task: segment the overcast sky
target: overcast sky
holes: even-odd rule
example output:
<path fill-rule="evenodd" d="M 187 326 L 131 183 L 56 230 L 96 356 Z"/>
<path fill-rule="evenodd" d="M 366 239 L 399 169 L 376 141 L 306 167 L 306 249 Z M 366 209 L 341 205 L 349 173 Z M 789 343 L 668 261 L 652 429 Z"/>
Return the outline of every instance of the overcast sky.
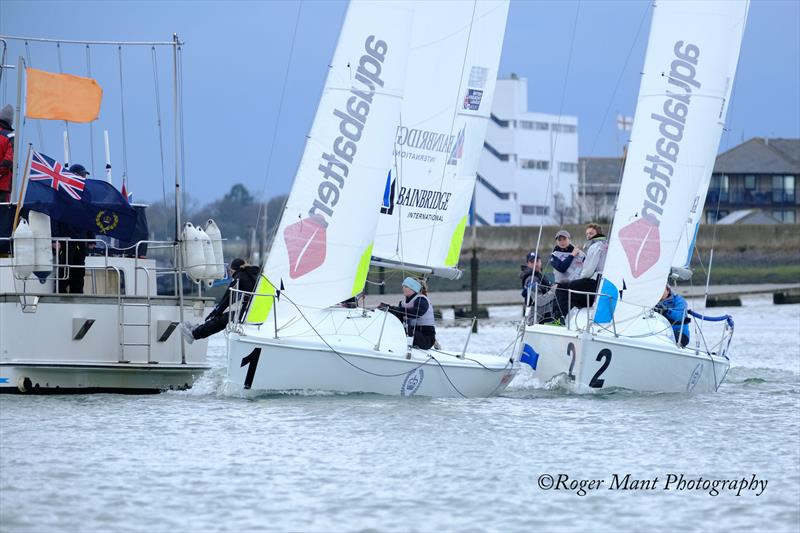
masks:
<path fill-rule="evenodd" d="M 346 1 L 264 2 L 116 2 L 3 0 L 0 4 L 0 35 L 82 40 L 169 41 L 175 31 L 183 42 L 183 78 L 186 186 L 190 195 L 202 203 L 219 197 L 238 181 L 259 196 L 266 185 L 265 198 L 287 192 L 300 158 L 345 11 Z M 514 73 L 529 79 L 529 110 L 578 116 L 580 156 L 617 155 L 624 140 L 616 131 L 616 113 L 633 115 L 650 19 L 649 0 L 603 1 L 512 0 L 500 67 L 502 78 Z M 119 52 L 114 46 L 93 46 L 88 49 L 92 73 L 105 91 L 100 120 L 94 124 L 94 163 L 92 167 L 88 125 L 69 125 L 73 159 L 100 174 L 104 163 L 102 131 L 109 129 L 115 181 L 126 167 L 130 188 L 137 200 L 161 200 L 163 182 L 169 195 L 174 178 L 171 48 L 158 48 L 156 56 L 165 155 L 162 173 L 152 52 L 148 46 L 125 47 L 122 54 L 126 151 L 123 147 Z M 800 137 L 800 0 L 754 0 L 751 4 L 736 83 L 721 151 L 753 136 Z M 49 155 L 63 160 L 63 123 L 41 121 L 41 142 L 35 120 L 25 124 L 25 140 Z M 30 52 L 31 66 L 58 72 L 59 50 L 55 44 L 31 42 L 27 52 L 23 43 L 9 40 L 7 64 Z M 87 48 L 65 44 L 60 47 L 63 72 L 87 75 Z M 3 105 L 16 100 L 16 73 L 4 74 L 0 90 Z"/>

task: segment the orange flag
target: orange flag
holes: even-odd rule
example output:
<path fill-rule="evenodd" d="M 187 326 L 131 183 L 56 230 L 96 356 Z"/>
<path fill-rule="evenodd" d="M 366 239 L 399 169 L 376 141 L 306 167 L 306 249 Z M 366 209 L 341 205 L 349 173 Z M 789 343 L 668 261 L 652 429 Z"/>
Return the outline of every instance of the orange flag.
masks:
<path fill-rule="evenodd" d="M 92 121 L 98 118 L 102 96 L 102 89 L 94 79 L 65 74 L 56 74 L 32 68 L 27 68 L 27 96 L 26 117 L 31 118 L 61 120 L 84 123 Z"/>

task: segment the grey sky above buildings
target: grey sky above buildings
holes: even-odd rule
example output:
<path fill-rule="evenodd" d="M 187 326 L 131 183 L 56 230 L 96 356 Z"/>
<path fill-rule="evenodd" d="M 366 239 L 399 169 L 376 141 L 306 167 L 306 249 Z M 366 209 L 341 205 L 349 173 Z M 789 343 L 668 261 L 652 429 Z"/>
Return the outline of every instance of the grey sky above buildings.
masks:
<path fill-rule="evenodd" d="M 288 192 L 302 152 L 347 4 L 341 0 L 293 2 L 205 2 L 29 1 L 5 0 L 0 3 L 0 34 L 75 40 L 169 41 L 175 31 L 186 44 L 183 50 L 183 79 L 186 188 L 191 196 L 203 203 L 220 196 L 238 181 L 259 196 L 266 183 L 265 198 Z M 633 115 L 650 21 L 650 0 L 511 1 L 499 75 L 515 73 L 529 79 L 529 110 L 578 116 L 580 156 L 617 156 L 626 137 L 616 129 L 616 114 Z M 751 5 L 726 132 L 719 147 L 721 152 L 753 136 L 800 138 L 800 2 L 793 0 L 754 0 Z M 162 198 L 162 169 L 157 126 L 152 54 L 148 47 L 127 47 L 122 52 L 126 149 L 123 154 L 119 54 L 115 46 L 92 46 L 89 51 L 92 73 L 105 90 L 101 117 L 94 127 L 94 175 L 103 173 L 103 129 L 110 130 L 115 181 L 126 166 L 130 189 L 138 200 L 157 200 Z M 174 175 L 171 48 L 161 48 L 156 53 L 163 135 L 165 188 L 169 196 Z M 63 123 L 43 123 L 41 143 L 37 127 L 30 121 L 25 127 L 25 141 L 61 160 Z M 69 125 L 73 160 L 92 168 L 88 125 Z M 60 70 L 56 45 L 30 42 L 31 66 L 53 71 Z M 61 61 L 64 72 L 87 75 L 86 47 L 62 44 Z M 4 75 L 0 91 L 3 103 L 15 101 L 16 73 Z M 23 43 L 10 41 L 7 63 L 16 64 L 18 56 L 27 54 Z"/>

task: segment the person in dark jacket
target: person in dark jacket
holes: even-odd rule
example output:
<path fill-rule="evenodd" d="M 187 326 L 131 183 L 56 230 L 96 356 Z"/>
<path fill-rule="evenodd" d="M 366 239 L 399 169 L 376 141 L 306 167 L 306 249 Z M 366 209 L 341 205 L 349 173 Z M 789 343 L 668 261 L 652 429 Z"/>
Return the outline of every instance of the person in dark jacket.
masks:
<path fill-rule="evenodd" d="M 94 247 L 94 243 L 86 240 L 95 238 L 94 233 L 62 222 L 55 222 L 51 220 L 51 236 L 65 238 L 71 240 L 59 240 L 57 244 L 59 269 L 56 281 L 56 292 L 64 294 L 83 294 L 85 277 L 85 258 Z M 82 164 L 74 164 L 69 167 L 68 171 L 86 179 L 89 173 Z"/>
<path fill-rule="evenodd" d="M 379 309 L 386 310 L 405 323 L 408 337 L 413 337 L 413 347 L 425 350 L 430 349 L 436 343 L 435 334 L 434 310 L 421 282 L 408 276 L 403 282 L 402 287 L 404 298 L 397 307 L 384 303 L 379 304 Z"/>
<path fill-rule="evenodd" d="M 571 236 L 569 232 L 565 230 L 559 230 L 556 234 L 555 238 L 556 244 L 551 254 L 550 263 L 554 270 L 555 286 L 557 292 L 567 288 L 569 283 L 579 278 L 582 268 L 585 255 L 582 250 L 571 243 Z M 554 312 L 554 316 L 558 317 L 562 317 L 566 314 L 566 310 L 558 307 L 559 303 L 556 301 L 557 308 Z"/>
<path fill-rule="evenodd" d="M 240 311 L 245 311 L 250 300 L 250 294 L 242 295 L 241 304 L 237 309 L 229 309 L 232 296 L 231 290 L 236 290 L 248 293 L 254 292 L 257 285 L 260 267 L 247 264 L 245 260 L 236 257 L 231 263 L 229 271 L 233 279 L 215 307 L 209 314 L 203 324 L 193 327 L 186 321 L 181 326 L 181 333 L 186 341 L 191 344 L 194 340 L 206 338 L 224 329 L 230 320 L 231 314 Z"/>
<path fill-rule="evenodd" d="M 687 303 L 683 297 L 677 294 L 673 293 L 669 286 L 666 287 L 659 302 L 655 307 L 655 311 L 665 317 L 671 323 L 676 342 L 680 343 L 681 347 L 685 347 L 689 341 L 689 329 L 688 325 L 691 319 L 686 316 L 687 308 Z"/>
<path fill-rule="evenodd" d="M 521 265 L 519 277 L 522 283 L 522 288 L 521 295 L 527 304 L 530 290 L 535 287 L 538 294 L 545 294 L 550 290 L 551 284 L 549 280 L 543 275 L 542 270 L 541 258 L 534 252 L 530 252 L 526 258 L 526 265 Z M 532 299 L 535 295 L 530 294 Z"/>
<path fill-rule="evenodd" d="M 0 202 L 8 202 L 10 199 L 10 195 L 12 183 L 14 147 L 14 131 L 12 127 L 13 123 L 14 111 L 11 105 L 6 105 L 0 111 Z"/>

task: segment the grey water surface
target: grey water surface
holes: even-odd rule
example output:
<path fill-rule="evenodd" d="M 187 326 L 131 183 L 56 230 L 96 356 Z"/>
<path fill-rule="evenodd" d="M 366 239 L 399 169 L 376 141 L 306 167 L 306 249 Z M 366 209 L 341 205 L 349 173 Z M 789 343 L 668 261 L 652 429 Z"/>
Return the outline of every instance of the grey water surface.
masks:
<path fill-rule="evenodd" d="M 190 391 L 138 397 L 116 395 L 0 397 L 0 531 L 367 531 L 615 531 L 800 531 L 800 305 L 774 306 L 765 297 L 752 297 L 739 309 L 725 309 L 736 316 L 731 371 L 718 393 L 695 396 L 614 392 L 585 396 L 534 387 L 531 377 L 521 373 L 502 397 L 487 399 L 437 399 L 318 394 L 243 398 L 224 394 L 224 347 L 221 338 L 212 339 L 212 370 Z M 471 340 L 470 349 L 499 350 L 513 335 L 515 310 L 483 327 Z M 455 327 L 439 330 L 444 343 L 462 343 L 467 330 Z"/>

